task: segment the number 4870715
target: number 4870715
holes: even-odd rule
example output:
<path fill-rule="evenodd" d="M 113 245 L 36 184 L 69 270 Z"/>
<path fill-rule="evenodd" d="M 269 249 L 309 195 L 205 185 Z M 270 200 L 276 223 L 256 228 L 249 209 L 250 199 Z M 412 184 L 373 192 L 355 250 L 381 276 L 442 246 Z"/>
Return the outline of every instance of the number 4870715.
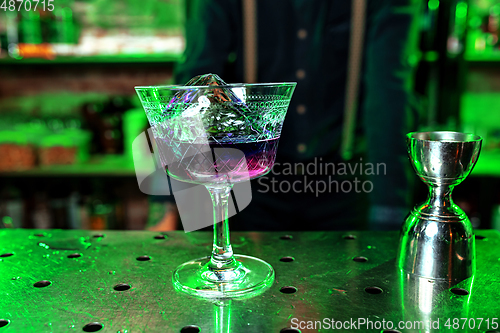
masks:
<path fill-rule="evenodd" d="M 449 329 L 458 330 L 458 329 L 463 330 L 468 328 L 471 329 L 476 329 L 474 328 L 481 329 L 483 325 L 483 327 L 488 330 L 491 329 L 495 330 L 499 328 L 498 318 L 448 318 L 444 325 L 446 327 Z"/>
<path fill-rule="evenodd" d="M 54 8 L 53 0 L 3 0 L 0 6 L 0 9 L 4 11 L 10 11 L 10 12 L 23 10 L 28 11 L 34 10 L 32 11 L 40 10 L 44 11 L 48 10 L 53 12 Z"/>

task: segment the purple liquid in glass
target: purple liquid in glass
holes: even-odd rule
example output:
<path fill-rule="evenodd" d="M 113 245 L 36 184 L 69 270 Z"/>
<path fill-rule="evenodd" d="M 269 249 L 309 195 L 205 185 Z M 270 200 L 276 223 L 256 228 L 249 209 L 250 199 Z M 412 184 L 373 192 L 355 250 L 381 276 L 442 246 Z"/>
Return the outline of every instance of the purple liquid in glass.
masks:
<path fill-rule="evenodd" d="M 172 177 L 180 181 L 202 184 L 213 184 L 229 182 L 234 183 L 257 178 L 264 175 L 270 171 L 274 164 L 279 137 L 274 139 L 264 140 L 253 142 L 223 142 L 209 141 L 208 145 L 204 144 L 183 143 L 177 142 L 172 149 L 177 161 L 168 164 L 166 168 L 168 174 Z"/>

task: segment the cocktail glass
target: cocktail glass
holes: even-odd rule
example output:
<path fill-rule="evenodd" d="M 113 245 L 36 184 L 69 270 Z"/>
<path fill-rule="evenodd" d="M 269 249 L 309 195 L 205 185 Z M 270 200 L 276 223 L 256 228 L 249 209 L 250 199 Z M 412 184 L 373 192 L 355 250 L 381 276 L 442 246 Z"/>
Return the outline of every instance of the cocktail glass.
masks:
<path fill-rule="evenodd" d="M 228 227 L 228 202 L 233 184 L 248 181 L 267 174 L 273 167 L 284 118 L 296 83 L 272 83 L 268 84 L 239 84 L 208 86 L 185 86 L 135 87 L 147 115 L 156 142 L 159 147 L 160 159 L 170 177 L 185 182 L 205 185 L 211 195 L 214 214 L 214 227 L 213 248 L 211 256 L 193 260 L 180 265 L 173 274 L 173 282 L 176 289 L 192 295 L 210 298 L 235 298 L 251 296 L 272 285 L 274 278 L 274 270 L 268 263 L 250 256 L 233 254 Z"/>

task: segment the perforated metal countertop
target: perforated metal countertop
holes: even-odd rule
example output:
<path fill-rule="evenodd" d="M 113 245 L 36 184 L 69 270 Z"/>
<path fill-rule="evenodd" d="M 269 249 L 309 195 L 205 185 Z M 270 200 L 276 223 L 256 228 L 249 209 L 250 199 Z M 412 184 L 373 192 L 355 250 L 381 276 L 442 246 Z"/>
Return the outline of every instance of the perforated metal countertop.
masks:
<path fill-rule="evenodd" d="M 374 322 L 391 321 L 395 326 L 398 322 L 440 320 L 440 329 L 397 329 L 402 332 L 452 332 L 444 326 L 448 318 L 484 318 L 480 328 L 476 319 L 474 329 L 462 328 L 457 332 L 479 332 L 494 331 L 493 319 L 500 317 L 499 293 L 500 271 L 500 234 L 495 230 L 476 231 L 477 273 L 475 277 L 454 286 L 444 282 L 410 278 L 397 272 L 395 260 L 398 243 L 398 232 L 354 232 L 349 234 L 338 232 L 315 232 L 289 233 L 290 237 L 282 237 L 286 233 L 231 233 L 234 253 L 256 256 L 270 263 L 276 271 L 276 282 L 264 294 L 250 299 L 216 302 L 197 299 L 175 291 L 171 282 L 172 271 L 181 263 L 210 254 L 212 234 L 207 232 L 174 232 L 162 234 L 143 231 L 106 231 L 100 237 L 97 232 L 78 230 L 48 230 L 5 229 L 0 232 L 0 320 L 0 332 L 93 332 L 102 327 L 98 332 L 164 332 L 201 333 L 255 332 L 260 333 L 299 332 L 288 328 L 302 326 L 301 332 L 331 332 L 324 325 L 325 320 L 346 321 L 364 319 Z M 356 326 L 358 332 L 379 332 L 383 329 Z M 307 328 L 307 322 L 322 322 L 322 329 Z"/>

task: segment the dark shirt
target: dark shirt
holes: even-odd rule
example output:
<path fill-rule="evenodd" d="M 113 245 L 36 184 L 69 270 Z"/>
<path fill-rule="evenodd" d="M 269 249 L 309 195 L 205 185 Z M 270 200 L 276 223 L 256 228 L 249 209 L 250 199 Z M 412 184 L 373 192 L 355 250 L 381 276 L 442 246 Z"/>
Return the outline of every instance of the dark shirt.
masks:
<path fill-rule="evenodd" d="M 321 158 L 323 162 L 341 163 L 339 152 L 342 130 L 351 18 L 351 1 L 341 0 L 322 1 L 318 0 L 257 0 L 258 82 L 274 82 L 287 81 L 298 82 L 285 121 L 279 145 L 277 162 L 308 163 Z M 353 163 L 385 163 L 385 173 L 368 177 L 373 184 L 373 189 L 370 193 L 371 205 L 390 213 L 381 220 L 399 219 L 402 214 L 390 216 L 391 207 L 401 212 L 407 210 L 411 175 L 406 155 L 405 134 L 414 128 L 414 110 L 412 106 L 412 68 L 411 60 L 416 47 L 411 28 L 419 11 L 418 1 L 406 0 L 367 0 L 367 5 L 363 71 L 356 131 L 357 135 L 356 148 L 362 155 L 355 155 Z M 215 73 L 230 83 L 243 81 L 243 45 L 242 2 L 234 0 L 203 0 L 191 2 L 186 28 L 186 48 L 184 61 L 176 67 L 176 81 L 182 85 L 195 75 Z M 403 221 L 381 221 L 395 226 Z M 324 194 L 325 207 L 332 198 Z M 305 199 L 299 195 L 286 197 L 295 197 L 298 201 Z M 334 200 L 343 200 L 338 195 Z"/>

